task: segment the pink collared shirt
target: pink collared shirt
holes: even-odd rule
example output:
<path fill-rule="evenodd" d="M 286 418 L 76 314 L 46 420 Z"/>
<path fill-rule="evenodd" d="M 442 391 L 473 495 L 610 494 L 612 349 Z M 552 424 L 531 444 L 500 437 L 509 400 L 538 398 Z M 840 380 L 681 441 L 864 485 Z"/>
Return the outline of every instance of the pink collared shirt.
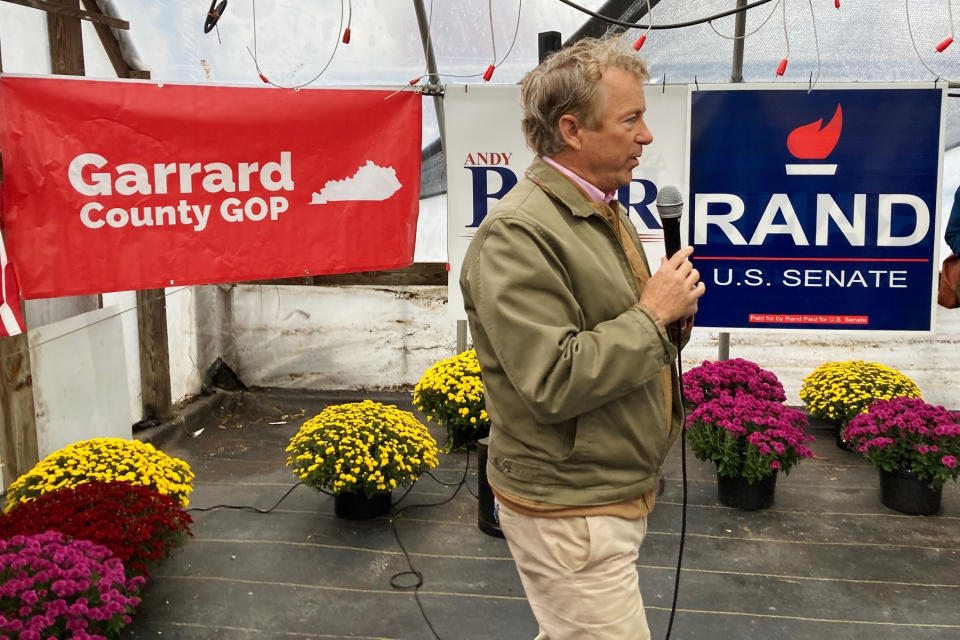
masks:
<path fill-rule="evenodd" d="M 544 156 L 540 156 L 545 162 L 570 179 L 582 189 L 587 194 L 591 201 L 608 203 L 614 199 L 616 192 L 612 191 L 605 194 L 598 188 L 551 158 Z"/>

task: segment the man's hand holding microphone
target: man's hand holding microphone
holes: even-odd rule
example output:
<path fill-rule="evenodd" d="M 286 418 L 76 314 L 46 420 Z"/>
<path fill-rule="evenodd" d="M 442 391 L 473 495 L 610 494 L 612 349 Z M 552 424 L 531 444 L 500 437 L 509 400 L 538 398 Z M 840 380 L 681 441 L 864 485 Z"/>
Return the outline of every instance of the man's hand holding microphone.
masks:
<path fill-rule="evenodd" d="M 693 248 L 689 246 L 680 249 L 680 231 L 679 227 L 683 204 L 682 195 L 676 187 L 668 186 L 658 191 L 657 206 L 664 232 L 666 255 L 661 261 L 660 267 L 650 278 L 639 301 L 656 312 L 664 325 L 671 325 L 680 320 L 686 320 L 693 317 L 697 311 L 699 298 L 705 293 L 705 285 L 701 282 L 699 273 L 688 259 L 693 254 Z"/>

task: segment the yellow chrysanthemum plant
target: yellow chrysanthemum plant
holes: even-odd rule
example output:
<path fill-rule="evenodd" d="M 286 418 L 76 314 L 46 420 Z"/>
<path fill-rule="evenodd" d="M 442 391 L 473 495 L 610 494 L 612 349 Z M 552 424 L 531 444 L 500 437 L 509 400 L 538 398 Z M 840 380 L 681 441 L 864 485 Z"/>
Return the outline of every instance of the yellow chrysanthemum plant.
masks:
<path fill-rule="evenodd" d="M 291 440 L 287 448 L 287 464 L 304 484 L 318 490 L 326 489 L 335 494 L 353 493 L 371 497 L 379 493 L 389 493 L 393 488 L 412 485 L 422 473 L 438 465 L 437 444 L 425 426 L 410 412 L 369 400 L 329 406 L 318 415 L 306 421 Z"/>
<path fill-rule="evenodd" d="M 811 415 L 834 423 L 842 429 L 856 416 L 867 411 L 870 404 L 879 399 L 888 400 L 895 398 L 921 398 L 920 390 L 910 378 L 902 373 L 879 363 L 856 360 L 825 362 L 804 378 L 799 395 Z"/>
<path fill-rule="evenodd" d="M 471 349 L 436 363 L 427 370 L 414 388 L 413 404 L 430 420 L 446 427 L 448 438 L 444 448 L 446 452 L 464 447 L 473 448 L 477 439 L 488 435 L 490 427 L 489 417 L 485 408 L 484 389 L 481 378 L 480 367 L 475 350 Z"/>
<path fill-rule="evenodd" d="M 78 442 L 51 453 L 11 484 L 7 493 L 6 512 L 17 505 L 58 489 L 71 487 L 90 481 L 112 482 L 117 481 L 144 486 L 175 499 L 183 508 L 188 506 L 194 475 L 186 461 L 169 456 L 148 443 L 120 438 L 96 438 Z"/>

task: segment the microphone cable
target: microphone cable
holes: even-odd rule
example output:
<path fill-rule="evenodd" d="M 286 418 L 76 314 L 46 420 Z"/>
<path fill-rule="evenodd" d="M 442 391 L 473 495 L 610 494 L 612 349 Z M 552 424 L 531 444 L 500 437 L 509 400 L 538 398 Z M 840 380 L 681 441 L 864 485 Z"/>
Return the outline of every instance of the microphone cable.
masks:
<path fill-rule="evenodd" d="M 685 427 L 686 419 L 686 407 L 682 381 L 683 371 L 681 354 L 682 350 L 681 331 L 678 325 L 675 331 L 669 331 L 677 349 L 678 382 L 681 401 L 681 453 L 682 489 L 681 531 L 674 585 L 674 591 L 670 614 L 665 640 L 669 640 L 673 626 L 676 610 L 685 539 L 687 520 L 688 488 Z"/>

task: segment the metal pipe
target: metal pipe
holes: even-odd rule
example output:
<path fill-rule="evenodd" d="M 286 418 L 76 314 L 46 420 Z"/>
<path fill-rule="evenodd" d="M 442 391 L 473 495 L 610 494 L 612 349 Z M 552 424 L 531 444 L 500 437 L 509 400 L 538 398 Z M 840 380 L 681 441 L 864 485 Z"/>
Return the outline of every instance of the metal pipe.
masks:
<path fill-rule="evenodd" d="M 429 84 L 440 85 L 437 65 L 434 54 L 434 49 L 429 30 L 429 20 L 422 0 L 413 0 L 416 15 L 427 64 L 427 70 L 429 74 Z M 434 102 L 440 133 L 441 145 L 445 150 L 445 117 L 442 96 L 434 94 Z"/>
<path fill-rule="evenodd" d="M 738 83 L 743 82 L 743 78 L 742 71 L 743 67 L 744 39 L 746 16 L 746 11 L 741 10 L 736 14 L 735 25 L 735 36 L 733 54 L 733 62 L 731 80 L 732 83 Z M 737 0 L 737 8 L 742 9 L 746 4 L 748 0 Z"/>
<path fill-rule="evenodd" d="M 422 43 L 426 59 L 430 85 L 439 86 L 440 82 L 432 41 L 429 29 L 430 23 L 422 0 L 413 0 L 415 10 Z M 435 93 L 433 97 L 440 135 L 441 153 L 445 153 L 445 115 L 442 96 Z M 461 353 L 466 350 L 467 323 L 462 320 L 456 320 L 457 344 L 457 353 Z"/>
<path fill-rule="evenodd" d="M 731 83 L 739 83 L 743 82 L 743 75 L 742 75 L 744 51 L 744 39 L 746 16 L 746 11 L 740 11 L 736 14 L 735 25 L 735 35 L 732 66 Z M 719 333 L 718 354 L 718 361 L 724 361 L 729 359 L 729 353 L 730 335 L 727 331 Z M 737 0 L 737 8 L 742 9 L 746 4 L 748 0 Z"/>
<path fill-rule="evenodd" d="M 722 332 L 719 334 L 718 353 L 718 361 L 725 361 L 729 359 L 729 354 L 730 334 L 727 332 Z"/>
<path fill-rule="evenodd" d="M 457 354 L 464 352 L 467 348 L 467 322 L 463 320 L 457 320 Z"/>

